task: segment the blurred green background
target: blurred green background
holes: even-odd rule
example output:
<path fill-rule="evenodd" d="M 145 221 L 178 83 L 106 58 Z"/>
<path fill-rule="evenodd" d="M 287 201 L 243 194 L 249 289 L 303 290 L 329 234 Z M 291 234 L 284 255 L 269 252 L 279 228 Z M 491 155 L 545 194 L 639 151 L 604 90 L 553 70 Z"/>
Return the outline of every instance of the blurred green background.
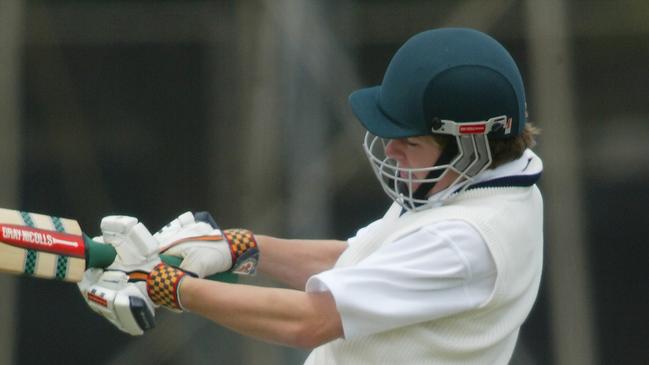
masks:
<path fill-rule="evenodd" d="M 346 98 L 356 88 L 378 84 L 393 52 L 411 35 L 429 28 L 459 26 L 478 28 L 501 40 L 518 62 L 526 83 L 530 117 L 543 131 L 537 150 L 546 164 L 541 184 L 546 204 L 546 260 L 540 296 L 527 323 L 523 326 L 512 364 L 644 364 L 649 357 L 648 269 L 649 140 L 649 3 L 645 0 L 596 1 L 540 0 L 386 1 L 353 0 L 129 1 L 38 1 L 0 0 L 0 206 L 79 219 L 87 233 L 98 234 L 100 217 L 111 214 L 135 215 L 154 231 L 185 210 L 210 210 L 222 227 L 241 226 L 276 236 L 345 238 L 383 213 L 389 202 L 374 179 L 360 146 L 363 132 L 349 110 Z M 87 308 L 74 285 L 2 275 L 0 279 L 0 364 L 300 364 L 307 353 L 245 338 L 190 314 L 174 315 L 160 310 L 157 329 L 138 339 L 123 335 Z M 274 284 L 259 277 L 249 282 L 261 285 Z"/>

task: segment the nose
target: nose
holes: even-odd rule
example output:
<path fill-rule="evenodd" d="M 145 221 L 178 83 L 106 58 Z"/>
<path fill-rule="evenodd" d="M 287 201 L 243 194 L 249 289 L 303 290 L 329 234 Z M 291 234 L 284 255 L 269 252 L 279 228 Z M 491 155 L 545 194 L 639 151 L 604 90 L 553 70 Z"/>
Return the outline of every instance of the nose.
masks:
<path fill-rule="evenodd" d="M 399 160 L 399 158 L 403 155 L 402 148 L 402 143 L 400 139 L 393 139 L 389 140 L 385 148 L 385 152 L 386 156 L 392 159 Z"/>

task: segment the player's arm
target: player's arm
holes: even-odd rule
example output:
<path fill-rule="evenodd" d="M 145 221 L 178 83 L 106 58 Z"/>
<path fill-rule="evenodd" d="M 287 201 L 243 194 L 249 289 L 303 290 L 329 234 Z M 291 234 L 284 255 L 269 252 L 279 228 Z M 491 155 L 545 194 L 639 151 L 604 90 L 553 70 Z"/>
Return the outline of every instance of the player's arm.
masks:
<path fill-rule="evenodd" d="M 313 348 L 330 341 L 343 336 L 342 324 L 333 298 L 329 292 L 311 293 L 288 289 L 268 288 L 217 282 L 186 277 L 181 284 L 179 290 L 183 308 L 208 318 L 217 323 L 242 334 L 270 342 L 301 348 Z"/>
<path fill-rule="evenodd" d="M 123 298 L 125 303 L 138 298 L 153 306 L 164 306 L 176 311 L 187 309 L 243 334 L 273 342 L 299 347 L 314 347 L 343 335 L 341 320 L 332 297 L 329 293 L 306 293 L 298 290 L 266 288 L 222 283 L 210 285 L 208 280 L 194 278 L 186 272 L 160 262 L 156 254 L 159 242 L 133 217 L 107 217 L 102 222 L 102 231 L 104 238 L 126 253 L 133 251 L 135 257 L 143 256 L 142 260 L 129 260 L 113 271 L 105 272 L 82 289 L 88 297 L 90 304 L 119 328 L 133 334 L 141 334 L 145 328 L 138 322 L 138 316 L 122 316 L 122 309 L 130 306 L 114 306 L 115 301 L 108 300 L 101 294 L 110 292 L 117 298 Z M 171 225 L 158 239 L 166 235 L 171 239 L 180 237 L 191 238 L 190 242 L 182 239 L 175 245 L 184 262 L 195 256 L 207 256 L 212 251 L 220 252 L 219 247 L 225 245 L 236 251 L 244 251 L 240 257 L 234 257 L 232 261 L 243 269 L 247 262 L 253 264 L 257 261 L 241 260 L 249 250 L 243 250 L 254 240 L 249 231 L 224 231 L 224 236 L 230 236 L 227 240 L 213 241 L 196 241 L 195 224 L 185 224 L 177 230 Z M 206 275 L 215 269 L 210 265 L 202 267 L 203 262 L 195 260 L 186 269 Z M 121 274 L 120 286 L 114 286 L 114 273 Z M 97 296 L 96 301 L 89 300 Z"/>
<path fill-rule="evenodd" d="M 346 241 L 326 240 L 290 240 L 261 235 L 255 235 L 260 249 L 259 271 L 293 288 L 303 290 L 308 278 L 313 275 L 329 269 L 333 266 L 348 245 Z"/>

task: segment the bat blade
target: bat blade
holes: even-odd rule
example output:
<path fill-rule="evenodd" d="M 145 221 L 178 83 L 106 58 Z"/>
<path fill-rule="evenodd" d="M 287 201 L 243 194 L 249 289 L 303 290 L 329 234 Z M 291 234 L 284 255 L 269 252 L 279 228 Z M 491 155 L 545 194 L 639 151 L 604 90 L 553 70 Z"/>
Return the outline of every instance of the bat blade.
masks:
<path fill-rule="evenodd" d="M 81 228 L 75 220 L 0 208 L 0 270 L 10 273 L 49 279 L 53 279 L 76 282 L 81 280 L 86 266 L 85 245 Z"/>
<path fill-rule="evenodd" d="M 14 210 L 0 208 L 0 271 L 16 275 L 23 275 L 46 279 L 51 279 L 75 282 L 82 280 L 84 272 L 88 267 L 105 268 L 115 261 L 116 251 L 112 246 L 95 242 L 82 232 L 81 228 L 76 220 Z M 238 282 L 238 276 L 231 273 L 219 273 L 206 278 L 224 282 Z M 170 265 L 178 267 L 182 261 L 180 257 L 161 255 L 161 260 Z"/>

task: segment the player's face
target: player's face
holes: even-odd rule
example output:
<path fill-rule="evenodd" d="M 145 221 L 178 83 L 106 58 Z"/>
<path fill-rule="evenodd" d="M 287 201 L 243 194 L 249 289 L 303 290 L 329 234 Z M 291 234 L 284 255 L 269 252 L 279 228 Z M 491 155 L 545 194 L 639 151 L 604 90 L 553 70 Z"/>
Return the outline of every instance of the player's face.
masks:
<path fill-rule="evenodd" d="M 388 157 L 397 161 L 400 168 L 427 168 L 434 165 L 442 153 L 442 147 L 430 136 L 421 136 L 419 137 L 413 137 L 397 139 L 393 139 L 389 141 L 385 149 L 386 154 Z M 412 173 L 416 179 L 424 179 L 428 173 L 424 171 Z M 420 183 L 413 183 L 413 189 L 416 190 Z M 401 178 L 408 178 L 405 172 L 401 172 Z"/>

